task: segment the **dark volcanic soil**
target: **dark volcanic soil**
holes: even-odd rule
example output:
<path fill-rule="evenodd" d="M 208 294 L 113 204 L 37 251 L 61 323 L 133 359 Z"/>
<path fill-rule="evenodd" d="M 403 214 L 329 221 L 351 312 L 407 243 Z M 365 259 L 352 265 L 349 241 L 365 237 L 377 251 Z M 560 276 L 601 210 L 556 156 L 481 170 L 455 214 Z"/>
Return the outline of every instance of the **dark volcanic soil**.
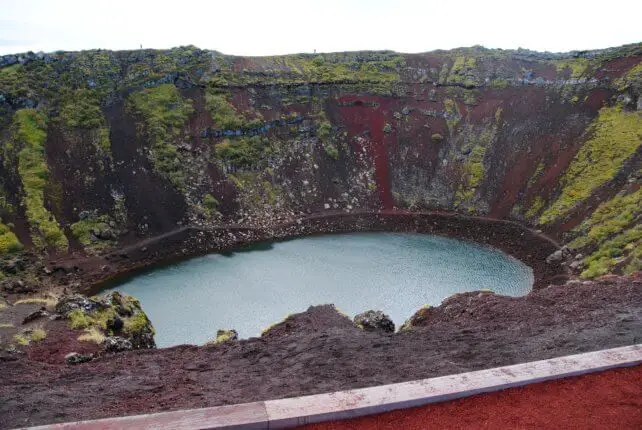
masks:
<path fill-rule="evenodd" d="M 101 358 L 86 364 L 71 366 L 35 361 L 40 354 L 0 356 L 0 427 L 4 428 L 175 409 L 201 407 L 311 394 L 443 375 L 638 343 L 642 342 L 642 276 L 632 277 L 613 277 L 594 282 L 572 282 L 535 291 L 525 297 L 514 298 L 479 292 L 462 294 L 447 299 L 440 307 L 422 312 L 414 329 L 390 335 L 362 331 L 330 306 L 315 307 L 287 319 L 260 338 L 209 347 L 182 346 L 164 350 L 134 351 Z"/>

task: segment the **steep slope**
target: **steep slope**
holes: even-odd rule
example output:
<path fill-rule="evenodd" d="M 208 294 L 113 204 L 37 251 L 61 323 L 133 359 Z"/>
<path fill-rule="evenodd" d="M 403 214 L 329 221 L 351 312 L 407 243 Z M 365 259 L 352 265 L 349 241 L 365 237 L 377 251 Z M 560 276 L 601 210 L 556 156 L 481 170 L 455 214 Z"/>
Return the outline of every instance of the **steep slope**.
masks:
<path fill-rule="evenodd" d="M 588 278 L 610 272 L 631 272 L 642 269 L 642 232 L 640 228 L 642 168 L 642 44 L 604 50 L 558 54 L 466 48 L 412 55 L 389 52 L 364 52 L 253 58 L 229 56 L 188 46 L 164 51 L 89 51 L 0 57 L 0 217 L 0 247 L 5 275 L 15 272 L 15 253 L 33 251 L 30 262 L 63 259 L 70 255 L 104 255 L 130 244 L 187 226 L 207 228 L 223 225 L 268 228 L 318 213 L 390 210 L 437 210 L 517 220 L 542 230 L 583 255 L 572 266 Z"/>

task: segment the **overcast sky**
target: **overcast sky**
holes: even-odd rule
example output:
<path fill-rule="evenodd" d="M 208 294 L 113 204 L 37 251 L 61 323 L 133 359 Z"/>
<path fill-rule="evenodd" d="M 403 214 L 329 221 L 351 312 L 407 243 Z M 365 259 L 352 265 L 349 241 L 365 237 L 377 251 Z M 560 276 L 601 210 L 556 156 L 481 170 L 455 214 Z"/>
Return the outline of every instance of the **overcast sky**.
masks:
<path fill-rule="evenodd" d="M 305 52 L 388 49 L 404 52 L 416 52 L 476 45 L 508 49 L 521 47 L 542 51 L 562 51 L 601 48 L 642 41 L 642 0 L 539 0 L 535 1 L 469 0 L 422 1 L 418 0 L 326 0 L 318 1 L 291 0 L 161 1 L 117 0 L 103 1 L 81 0 L 0 0 L 0 54 L 34 51 L 76 50 L 97 48 L 112 49 L 163 48 L 190 44 L 236 55 L 269 55 Z"/>

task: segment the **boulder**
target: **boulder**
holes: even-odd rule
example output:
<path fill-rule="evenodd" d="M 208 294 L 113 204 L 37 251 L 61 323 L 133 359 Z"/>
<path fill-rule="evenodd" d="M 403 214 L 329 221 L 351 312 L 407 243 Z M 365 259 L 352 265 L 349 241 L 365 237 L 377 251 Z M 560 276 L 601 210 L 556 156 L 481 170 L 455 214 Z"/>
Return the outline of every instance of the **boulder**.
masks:
<path fill-rule="evenodd" d="M 90 355 L 81 354 L 76 352 L 72 352 L 68 354 L 65 357 L 66 362 L 70 365 L 74 365 L 84 363 L 92 360 L 93 359 L 93 355 L 89 354 Z"/>
<path fill-rule="evenodd" d="M 395 325 L 389 316 L 380 311 L 369 310 L 354 317 L 355 324 L 364 330 L 369 331 L 381 331 L 391 333 L 395 332 Z"/>
<path fill-rule="evenodd" d="M 563 247 L 549 255 L 546 259 L 547 264 L 561 264 L 565 260 L 569 258 L 572 254 L 570 250 L 567 246 L 563 246 Z"/>
<path fill-rule="evenodd" d="M 46 310 L 42 309 L 36 311 L 31 313 L 24 318 L 22 322 L 23 325 L 35 320 L 42 318 L 47 317 L 50 315 Z"/>
<path fill-rule="evenodd" d="M 92 299 L 80 294 L 71 294 L 60 298 L 57 303 L 55 308 L 56 312 L 66 316 L 68 314 L 72 311 L 78 309 L 88 312 L 98 309 L 102 309 L 106 307 L 105 304 L 97 300 Z"/>
<path fill-rule="evenodd" d="M 232 329 L 230 330 L 226 330 L 222 329 L 224 330 L 218 330 L 217 332 L 216 339 L 215 343 L 221 343 L 229 341 L 238 340 L 238 335 L 237 331 Z"/>
<path fill-rule="evenodd" d="M 132 343 L 128 340 L 124 338 L 116 336 L 106 337 L 104 341 L 104 349 L 108 352 L 118 352 L 125 351 L 133 349 Z"/>

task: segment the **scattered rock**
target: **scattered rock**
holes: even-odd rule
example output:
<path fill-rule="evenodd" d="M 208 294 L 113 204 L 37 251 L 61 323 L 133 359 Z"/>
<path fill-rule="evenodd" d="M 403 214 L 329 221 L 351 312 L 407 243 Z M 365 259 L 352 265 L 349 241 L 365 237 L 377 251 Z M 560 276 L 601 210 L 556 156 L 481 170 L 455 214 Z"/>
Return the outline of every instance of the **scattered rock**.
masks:
<path fill-rule="evenodd" d="M 132 343 L 128 340 L 124 338 L 115 336 L 105 338 L 104 343 L 104 349 L 108 352 L 120 352 L 134 349 L 133 348 Z"/>
<path fill-rule="evenodd" d="M 60 298 L 55 307 L 56 312 L 66 316 L 70 312 L 76 309 L 80 309 L 86 312 L 107 307 L 104 303 L 79 294 L 72 294 Z"/>
<path fill-rule="evenodd" d="M 206 346 L 212 346 L 221 344 L 225 342 L 229 342 L 233 341 L 238 340 L 238 334 L 236 330 L 232 329 L 231 330 L 219 329 L 217 332 L 215 341 L 206 342 Z"/>
<path fill-rule="evenodd" d="M 24 318 L 22 322 L 23 325 L 40 318 L 44 318 L 49 316 L 50 315 L 45 309 L 41 309 L 31 313 Z"/>
<path fill-rule="evenodd" d="M 83 363 L 91 361 L 93 359 L 93 355 L 92 354 L 86 355 L 75 352 L 74 352 L 67 354 L 65 357 L 66 362 L 70 365 L 74 365 Z"/>
<path fill-rule="evenodd" d="M 560 263 L 571 256 L 571 252 L 567 246 L 564 246 L 558 250 L 554 252 L 546 258 L 546 262 L 549 264 Z"/>
<path fill-rule="evenodd" d="M 354 317 L 354 323 L 361 328 L 367 331 L 380 331 L 392 333 L 395 331 L 395 325 L 389 316 L 380 311 L 369 310 Z"/>
<path fill-rule="evenodd" d="M 5 280 L 0 283 L 0 288 L 7 293 L 12 294 L 23 294 L 35 292 L 37 290 L 37 286 L 29 282 L 25 282 L 21 280 Z"/>

